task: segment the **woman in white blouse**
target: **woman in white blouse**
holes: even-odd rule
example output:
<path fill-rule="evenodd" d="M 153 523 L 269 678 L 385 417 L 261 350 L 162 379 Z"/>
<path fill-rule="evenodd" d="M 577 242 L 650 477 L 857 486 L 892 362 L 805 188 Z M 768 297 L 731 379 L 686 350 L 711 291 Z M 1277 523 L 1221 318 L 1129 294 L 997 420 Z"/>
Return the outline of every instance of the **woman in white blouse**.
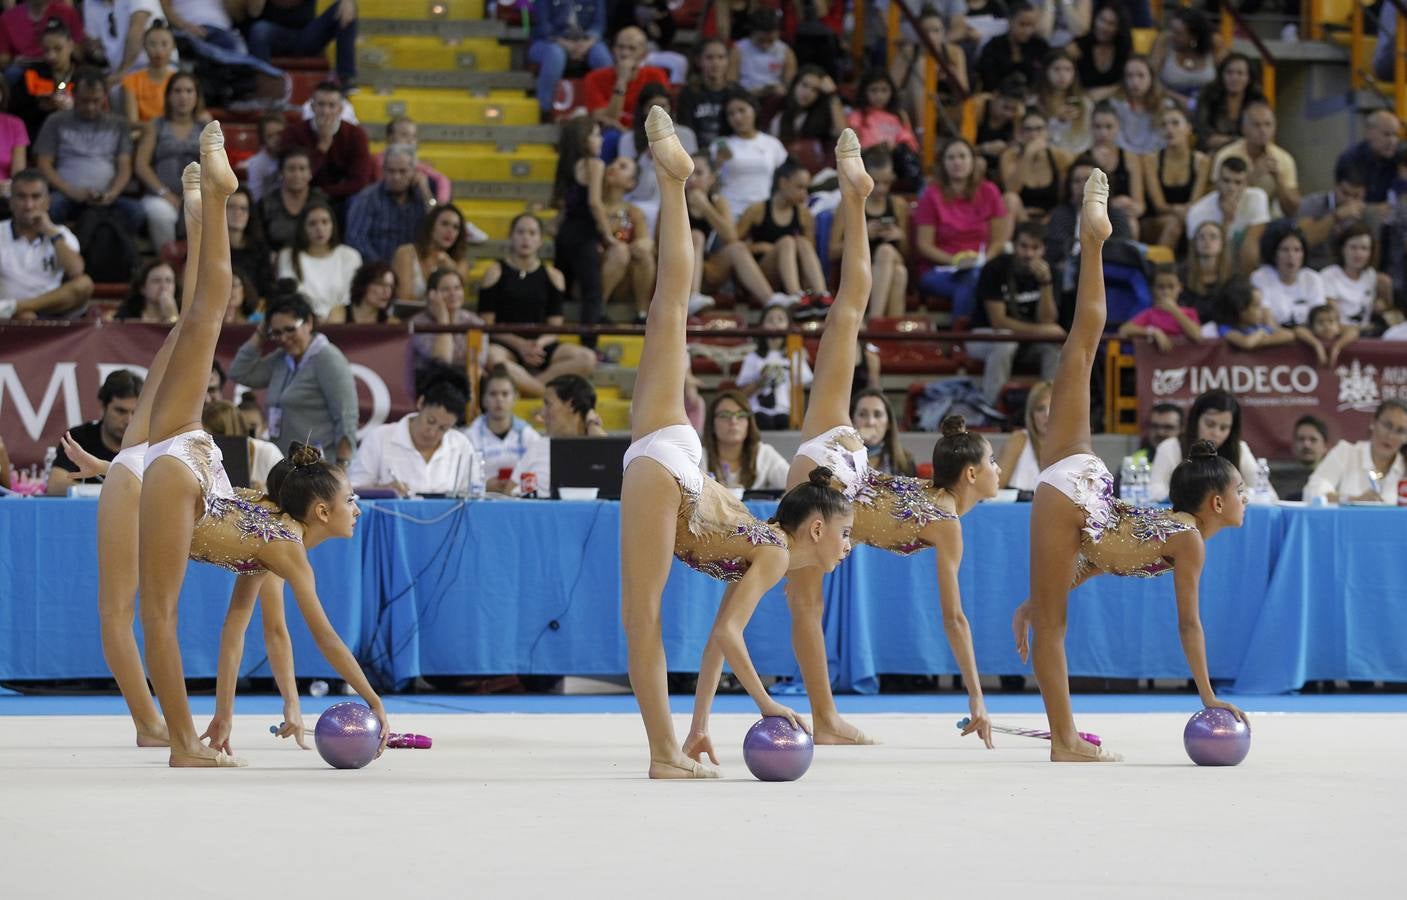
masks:
<path fill-rule="evenodd" d="M 1199 440 L 1208 441 L 1218 448 L 1218 453 L 1237 467 L 1248 489 L 1253 489 L 1256 482 L 1257 460 L 1249 447 L 1241 438 L 1242 423 L 1240 405 L 1230 393 L 1213 389 L 1197 397 L 1187 414 L 1184 436 L 1165 439 L 1157 446 L 1151 468 L 1149 495 L 1150 502 L 1166 502 L 1169 497 L 1169 483 L 1173 472 L 1186 455 L 1186 449 Z M 1273 487 L 1267 482 L 1266 489 L 1275 497 Z"/>
<path fill-rule="evenodd" d="M 1372 229 L 1360 223 L 1355 223 L 1344 230 L 1337 238 L 1338 264 L 1328 266 L 1319 272 L 1327 298 L 1334 302 L 1342 324 L 1362 331 L 1370 325 L 1377 299 L 1380 295 L 1391 297 L 1391 286 L 1387 276 L 1377 272 L 1371 264 L 1376 251 Z"/>
<path fill-rule="evenodd" d="M 998 461 L 1001 474 L 999 481 L 1000 487 L 1034 492 L 1037 486 L 1040 470 L 1038 462 L 1050 415 L 1051 382 L 1043 381 L 1033 386 L 1027 397 L 1025 412 L 1025 429 L 1017 429 L 1004 444 Z"/>
<path fill-rule="evenodd" d="M 1276 228 L 1267 229 L 1261 240 L 1260 253 L 1263 265 L 1251 275 L 1251 285 L 1260 291 L 1263 303 L 1270 311 L 1275 322 L 1288 328 L 1307 325 L 1310 311 L 1326 301 L 1325 287 L 1319 273 L 1305 267 L 1307 248 L 1305 237 L 1298 228 Z"/>
<path fill-rule="evenodd" d="M 725 114 L 729 135 L 718 140 L 714 146 L 714 157 L 718 167 L 718 193 L 727 201 L 736 221 L 750 205 L 770 199 L 774 172 L 788 157 L 786 149 L 777 138 L 757 130 L 758 103 L 745 92 L 737 91 L 730 95 L 725 105 Z"/>
<path fill-rule="evenodd" d="M 755 490 L 783 490 L 786 486 L 789 463 L 774 447 L 761 441 L 759 429 L 746 397 L 736 391 L 720 392 L 709 406 L 704 425 L 705 472 L 727 487 Z"/>
<path fill-rule="evenodd" d="M 1305 501 L 1324 496 L 1329 502 L 1358 501 L 1397 503 L 1398 484 L 1407 476 L 1407 402 L 1390 398 L 1379 405 L 1369 429 L 1369 439 L 1355 442 L 1341 441 L 1328 453 L 1311 475 L 1304 490 Z"/>
<path fill-rule="evenodd" d="M 296 279 L 302 294 L 308 299 L 318 323 L 323 323 L 334 307 L 349 304 L 352 279 L 363 261 L 358 251 L 341 243 L 335 217 L 330 206 L 320 201 L 310 201 L 300 215 L 292 246 L 279 251 L 276 277 Z"/>

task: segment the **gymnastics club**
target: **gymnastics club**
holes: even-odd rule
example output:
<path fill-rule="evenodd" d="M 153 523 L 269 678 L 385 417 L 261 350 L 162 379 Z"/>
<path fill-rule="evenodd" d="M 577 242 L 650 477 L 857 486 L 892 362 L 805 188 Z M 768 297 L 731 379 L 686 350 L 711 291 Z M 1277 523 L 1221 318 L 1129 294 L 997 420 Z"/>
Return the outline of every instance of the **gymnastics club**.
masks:
<path fill-rule="evenodd" d="M 389 749 L 431 749 L 433 740 L 428 736 L 410 733 L 391 733 L 386 744 Z M 270 734 L 277 734 L 286 723 L 281 723 L 277 725 L 269 725 Z M 304 736 L 315 736 L 315 730 L 310 728 L 304 728 Z"/>
<path fill-rule="evenodd" d="M 990 729 L 995 732 L 1006 734 L 1048 740 L 1052 739 L 1050 732 L 1041 730 L 1018 728 L 993 724 Z M 1079 736 L 1091 744 L 1097 746 L 1101 745 L 1100 737 L 1096 734 L 1079 732 Z M 957 728 L 963 729 L 970 725 L 970 720 L 967 716 L 957 722 Z"/>

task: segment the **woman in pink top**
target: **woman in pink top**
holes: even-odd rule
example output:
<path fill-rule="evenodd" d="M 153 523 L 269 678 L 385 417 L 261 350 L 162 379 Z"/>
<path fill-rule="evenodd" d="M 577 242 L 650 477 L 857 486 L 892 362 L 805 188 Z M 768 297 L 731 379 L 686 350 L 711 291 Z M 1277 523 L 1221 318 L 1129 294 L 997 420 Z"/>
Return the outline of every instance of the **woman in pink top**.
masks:
<path fill-rule="evenodd" d="M 856 133 L 863 149 L 878 145 L 884 145 L 893 152 L 900 143 L 917 154 L 919 145 L 905 113 L 900 108 L 897 91 L 889 75 L 881 69 L 871 69 L 862 77 L 857 92 L 860 102 L 848 117 L 847 123 Z"/>
<path fill-rule="evenodd" d="M 954 139 L 943 147 L 935 183 L 930 184 L 921 195 L 914 217 L 916 228 L 915 243 L 920 262 L 919 292 L 950 297 L 954 316 L 970 315 L 975 302 L 977 279 L 988 248 L 1001 248 L 1011 237 L 1012 223 L 998 188 L 979 173 L 973 146 L 964 139 Z"/>
<path fill-rule="evenodd" d="M 3 111 L 8 109 L 10 97 L 10 87 L 7 79 L 0 79 L 0 198 L 4 198 L 6 216 L 8 213 L 8 200 L 12 175 L 24 169 L 27 164 L 27 149 L 30 143 L 27 129 L 22 120 L 15 116 Z"/>

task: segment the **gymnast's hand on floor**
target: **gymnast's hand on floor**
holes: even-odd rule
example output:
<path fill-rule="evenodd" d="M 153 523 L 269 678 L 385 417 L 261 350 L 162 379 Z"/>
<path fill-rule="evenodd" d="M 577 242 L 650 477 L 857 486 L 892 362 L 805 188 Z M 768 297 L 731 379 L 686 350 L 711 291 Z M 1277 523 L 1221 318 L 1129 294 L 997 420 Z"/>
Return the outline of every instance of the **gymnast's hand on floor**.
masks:
<path fill-rule="evenodd" d="M 1023 664 L 1028 662 L 1030 649 L 1029 641 L 1031 622 L 1029 600 L 1018 606 L 1013 616 L 1012 625 L 1017 651 Z"/>
<path fill-rule="evenodd" d="M 277 732 L 277 736 L 281 738 L 293 738 L 301 749 L 306 750 L 311 749 L 306 742 L 306 731 L 303 721 L 299 704 L 295 701 L 285 703 L 283 713 L 283 725 Z"/>
<path fill-rule="evenodd" d="M 703 762 L 702 757 L 706 755 L 715 767 L 720 765 L 708 734 L 700 732 L 695 732 L 690 734 L 683 745 L 682 752 L 688 757 L 699 763 Z"/>
<path fill-rule="evenodd" d="M 763 717 L 779 717 L 787 719 L 791 724 L 793 728 L 798 728 L 812 735 L 813 729 L 804 717 L 787 707 L 773 701 L 770 701 L 760 707 L 760 712 Z"/>
<path fill-rule="evenodd" d="M 991 733 L 991 723 L 984 704 L 978 703 L 971 703 L 970 708 L 969 720 L 962 732 L 963 736 L 976 732 L 985 745 L 987 749 L 994 749 Z"/>
<path fill-rule="evenodd" d="M 222 714 L 215 714 L 205 732 L 199 736 L 201 740 L 209 739 L 209 748 L 220 751 L 232 756 L 234 755 L 229 742 L 232 729 L 232 717 Z"/>

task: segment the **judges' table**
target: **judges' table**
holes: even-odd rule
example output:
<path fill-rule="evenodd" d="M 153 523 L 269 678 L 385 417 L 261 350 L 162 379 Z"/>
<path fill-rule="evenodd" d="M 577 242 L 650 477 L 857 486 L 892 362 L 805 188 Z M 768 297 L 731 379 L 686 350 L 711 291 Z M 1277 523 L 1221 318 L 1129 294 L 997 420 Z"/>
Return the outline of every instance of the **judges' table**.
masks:
<path fill-rule="evenodd" d="M 311 552 L 320 597 L 335 627 L 366 665 L 399 684 L 424 673 L 624 673 L 627 654 L 619 616 L 619 504 L 606 502 L 429 501 L 368 502 L 355 539 L 329 542 Z M 1212 676 L 1245 692 L 1296 690 L 1308 678 L 1407 680 L 1407 551 L 1407 510 L 1252 507 L 1243 528 L 1221 532 L 1211 542 L 1199 593 Z M 4 500 L 0 510 L 0 680 L 61 679 L 105 676 L 98 629 L 94 500 Z M 837 689 L 873 692 L 880 672 L 951 674 L 957 670 L 942 630 L 931 550 L 905 558 L 862 547 L 826 581 L 826 639 Z M 1070 673 L 1106 677 L 1185 677 L 1187 670 L 1177 633 L 1173 580 L 1099 577 L 1071 594 L 1068 644 Z M 1029 587 L 1029 505 L 984 504 L 963 519 L 965 554 L 959 578 L 980 668 L 985 673 L 1028 672 L 1014 653 L 1009 617 Z M 723 587 L 676 563 L 665 592 L 662 614 L 664 641 L 672 670 L 695 669 Z M 220 627 L 234 576 L 206 565 L 191 565 L 182 597 L 180 630 L 187 675 L 214 677 Z M 764 597 L 746 633 L 754 663 L 763 674 L 796 675 L 785 598 L 779 588 Z M 300 675 L 332 675 L 294 609 L 289 618 Z M 268 674 L 257 617 L 246 642 L 242 672 Z M 750 504 L 764 518 L 774 504 Z"/>

